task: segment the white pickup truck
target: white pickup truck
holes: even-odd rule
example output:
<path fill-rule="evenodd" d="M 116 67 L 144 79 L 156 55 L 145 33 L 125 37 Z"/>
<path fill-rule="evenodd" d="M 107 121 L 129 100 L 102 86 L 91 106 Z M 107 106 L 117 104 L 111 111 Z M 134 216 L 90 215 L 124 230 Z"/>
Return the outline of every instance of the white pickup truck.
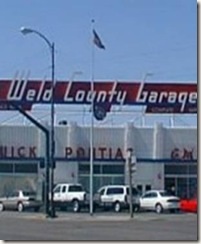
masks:
<path fill-rule="evenodd" d="M 81 184 L 67 183 L 59 183 L 54 187 L 53 192 L 54 197 L 53 199 L 55 208 L 56 207 L 68 209 L 67 208 L 72 206 L 73 212 L 79 212 L 82 207 L 86 207 L 88 203 L 87 198 L 87 194 L 84 190 Z"/>

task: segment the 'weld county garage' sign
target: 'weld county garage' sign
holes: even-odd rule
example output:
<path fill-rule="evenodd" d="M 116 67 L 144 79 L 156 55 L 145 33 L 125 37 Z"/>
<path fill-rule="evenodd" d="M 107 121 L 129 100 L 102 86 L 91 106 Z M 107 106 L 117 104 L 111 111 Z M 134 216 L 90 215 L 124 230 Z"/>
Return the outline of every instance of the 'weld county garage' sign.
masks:
<path fill-rule="evenodd" d="M 57 81 L 54 85 L 54 103 L 59 104 L 90 104 L 93 98 L 94 103 L 105 107 L 106 111 L 110 111 L 111 105 L 141 105 L 146 106 L 146 113 L 197 113 L 197 84 L 188 83 L 151 83 L 129 82 L 116 82 L 112 81 L 106 82 L 94 82 L 94 91 L 91 90 L 91 82 L 86 82 L 82 81 L 78 82 L 62 81 Z M 0 80 L 0 109 L 4 110 L 13 109 L 12 104 L 18 105 L 19 106 L 26 110 L 31 110 L 32 104 L 41 104 L 50 103 L 52 95 L 51 81 L 31 80 L 26 81 L 24 80 Z"/>

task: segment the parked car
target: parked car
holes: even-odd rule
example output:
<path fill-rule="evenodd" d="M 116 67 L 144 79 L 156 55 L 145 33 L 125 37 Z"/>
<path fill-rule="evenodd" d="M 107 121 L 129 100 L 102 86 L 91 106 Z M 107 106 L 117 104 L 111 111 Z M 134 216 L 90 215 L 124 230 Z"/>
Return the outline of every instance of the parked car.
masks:
<path fill-rule="evenodd" d="M 59 207 L 61 209 L 67 209 L 68 207 L 72 207 L 74 213 L 75 212 L 79 212 L 83 207 L 87 206 L 88 203 L 87 198 L 87 192 L 84 190 L 82 185 L 81 184 L 67 183 L 60 183 L 56 185 L 53 190 L 53 197 L 54 205 L 55 207 Z"/>
<path fill-rule="evenodd" d="M 31 191 L 16 190 L 7 195 L 0 198 L 0 211 L 7 210 L 7 209 L 12 210 L 17 210 L 20 212 L 24 211 L 26 209 L 34 209 L 35 211 L 39 211 L 40 207 L 42 206 L 42 202 L 36 199 L 36 193 Z"/>
<path fill-rule="evenodd" d="M 181 199 L 180 202 L 180 207 L 181 211 L 188 212 L 198 213 L 197 212 L 197 198 L 193 198 L 191 199 Z"/>
<path fill-rule="evenodd" d="M 106 209 L 107 208 L 113 209 L 116 212 L 120 212 L 122 209 L 129 208 L 129 201 L 130 197 L 129 192 L 129 186 L 125 185 L 108 185 L 100 188 L 94 196 L 94 204 L 95 210 L 97 207 Z M 139 196 L 139 194 L 136 188 L 132 188 L 132 197 L 133 197 L 132 201 L 133 205 L 133 209 L 134 211 L 138 211 L 140 207 Z"/>
<path fill-rule="evenodd" d="M 152 190 L 145 192 L 140 198 L 140 208 L 146 210 L 153 210 L 157 212 L 155 213 L 161 213 L 165 210 L 169 210 L 171 212 L 179 211 L 180 209 L 180 199 L 176 196 L 171 195 L 171 194 L 166 191 L 162 190 Z"/>

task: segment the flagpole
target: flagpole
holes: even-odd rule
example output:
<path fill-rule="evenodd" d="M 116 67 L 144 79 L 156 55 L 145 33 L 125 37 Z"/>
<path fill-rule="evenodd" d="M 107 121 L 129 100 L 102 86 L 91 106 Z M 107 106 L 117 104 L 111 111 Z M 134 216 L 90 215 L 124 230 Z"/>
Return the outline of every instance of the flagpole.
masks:
<path fill-rule="evenodd" d="M 94 149 L 93 151 L 94 145 L 93 145 L 94 143 L 94 79 L 95 61 L 95 44 L 98 48 L 102 49 L 105 49 L 105 47 L 102 42 L 100 38 L 96 32 L 94 28 L 94 25 L 95 21 L 93 18 L 91 21 L 92 27 L 93 39 L 92 50 L 91 75 L 91 117 L 90 136 L 90 183 L 90 201 L 89 208 L 91 217 L 93 214 L 93 175 L 94 157 Z"/>
<path fill-rule="evenodd" d="M 93 165 L 94 157 L 93 153 L 94 135 L 94 120 L 93 116 L 94 100 L 94 95 L 93 97 L 94 91 L 94 66 L 95 52 L 93 43 L 92 41 L 91 64 L 91 118 L 90 135 L 90 214 L 92 217 L 93 213 Z M 94 24 L 95 22 L 93 18 L 91 22 L 92 24 L 92 31 L 94 28 Z"/>

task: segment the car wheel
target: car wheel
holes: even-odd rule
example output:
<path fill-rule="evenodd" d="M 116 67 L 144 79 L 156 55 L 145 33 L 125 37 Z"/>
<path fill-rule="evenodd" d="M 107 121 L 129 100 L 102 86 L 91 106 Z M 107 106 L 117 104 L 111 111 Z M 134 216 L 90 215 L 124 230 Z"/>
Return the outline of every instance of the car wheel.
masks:
<path fill-rule="evenodd" d="M 80 210 L 80 205 L 78 200 L 73 200 L 73 212 L 79 212 Z"/>
<path fill-rule="evenodd" d="M 114 211 L 116 212 L 120 212 L 121 210 L 121 206 L 120 202 L 115 202 L 114 205 Z"/>
<path fill-rule="evenodd" d="M 18 212 L 22 212 L 24 210 L 24 206 L 23 203 L 19 202 L 21 203 L 18 203 L 17 208 Z"/>
<path fill-rule="evenodd" d="M 4 211 L 4 207 L 3 203 L 0 203 L 0 212 L 3 211 Z"/>
<path fill-rule="evenodd" d="M 160 214 L 161 213 L 163 212 L 163 208 L 161 204 L 159 202 L 157 205 L 156 203 L 155 209 L 156 213 Z"/>

